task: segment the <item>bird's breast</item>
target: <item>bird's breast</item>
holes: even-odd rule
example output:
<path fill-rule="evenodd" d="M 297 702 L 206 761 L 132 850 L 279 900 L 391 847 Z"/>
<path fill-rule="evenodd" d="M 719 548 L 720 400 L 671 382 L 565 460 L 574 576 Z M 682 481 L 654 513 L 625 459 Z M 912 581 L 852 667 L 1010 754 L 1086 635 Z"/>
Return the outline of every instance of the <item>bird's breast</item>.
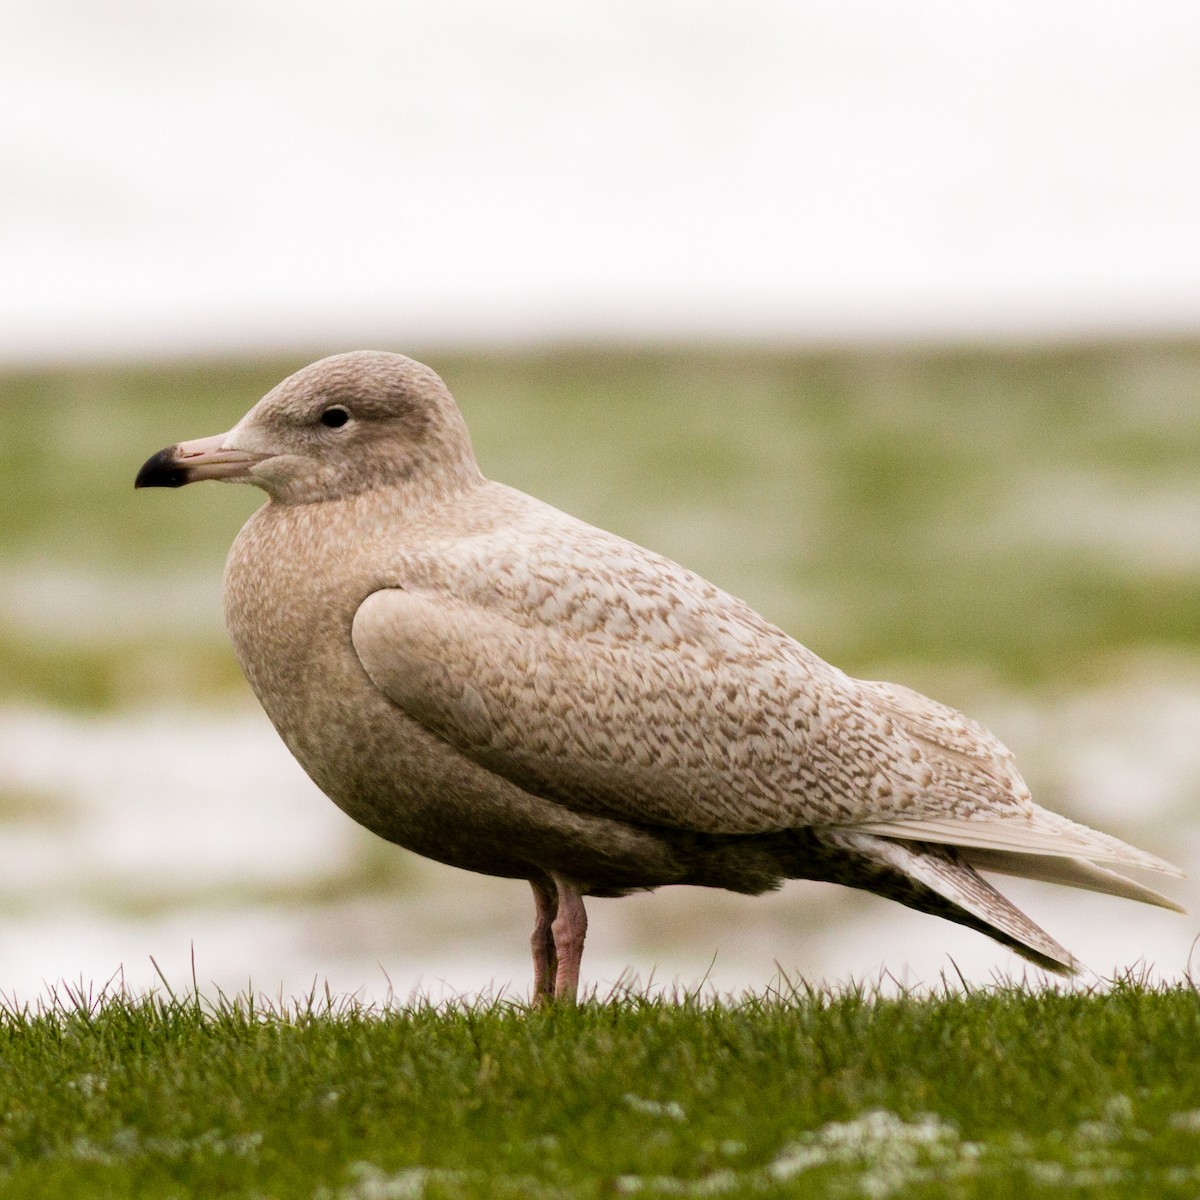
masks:
<path fill-rule="evenodd" d="M 254 692 L 286 744 L 321 789 L 347 810 L 366 803 L 364 780 L 355 777 L 354 762 L 369 761 L 368 742 L 386 738 L 393 754 L 404 752 L 405 728 L 388 702 L 371 685 L 354 650 L 350 635 L 355 611 L 373 586 L 369 571 L 354 562 L 354 537 L 327 536 L 306 511 L 272 513 L 270 504 L 247 523 L 235 541 L 227 563 L 224 589 L 227 624 L 237 659 Z M 370 825 L 363 814 L 351 812 Z"/>
<path fill-rule="evenodd" d="M 304 529 L 259 513 L 245 526 L 233 544 L 226 567 L 224 587 L 226 621 L 237 658 L 253 689 L 274 720 L 277 714 L 286 719 L 291 709 L 303 706 L 314 686 L 330 669 L 339 674 L 347 668 L 338 652 L 339 645 L 353 654 L 348 632 L 357 603 L 347 583 L 333 572 L 326 549 L 303 536 Z"/>

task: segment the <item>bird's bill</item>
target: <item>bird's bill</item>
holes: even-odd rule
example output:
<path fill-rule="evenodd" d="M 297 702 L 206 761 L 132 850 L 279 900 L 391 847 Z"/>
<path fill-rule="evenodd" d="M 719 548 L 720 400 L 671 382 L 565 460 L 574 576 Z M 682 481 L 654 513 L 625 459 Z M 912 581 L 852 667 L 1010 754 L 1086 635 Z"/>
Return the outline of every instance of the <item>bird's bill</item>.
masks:
<path fill-rule="evenodd" d="M 227 447 L 224 443 L 230 435 L 226 433 L 206 438 L 196 439 L 165 448 L 152 456 L 143 464 L 135 479 L 135 488 L 150 487 L 177 487 L 207 479 L 231 481 L 248 479 L 251 468 L 262 460 L 263 456 Z"/>

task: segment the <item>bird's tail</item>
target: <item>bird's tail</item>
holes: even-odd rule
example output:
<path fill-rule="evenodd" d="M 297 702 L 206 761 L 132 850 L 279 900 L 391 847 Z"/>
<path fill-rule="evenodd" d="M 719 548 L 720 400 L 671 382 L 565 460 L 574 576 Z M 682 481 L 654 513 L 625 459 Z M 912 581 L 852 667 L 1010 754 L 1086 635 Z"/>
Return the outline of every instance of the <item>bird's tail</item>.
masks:
<path fill-rule="evenodd" d="M 834 882 L 844 882 L 984 933 L 1048 972 L 1067 975 L 1077 972 L 1082 965 L 1065 949 L 981 877 L 959 849 L 943 844 L 900 841 L 847 829 L 821 829 L 819 837 L 832 852 L 826 861 L 837 861 L 844 867 L 825 876 Z M 994 864 L 979 862 L 986 869 L 1003 870 Z"/>
<path fill-rule="evenodd" d="M 1182 913 L 1187 911 L 1183 906 L 1159 892 L 1108 868 L 1081 858 L 1053 856 L 1009 851 L 961 847 L 957 849 L 962 860 L 979 870 L 1069 886 L 1138 901 Z"/>

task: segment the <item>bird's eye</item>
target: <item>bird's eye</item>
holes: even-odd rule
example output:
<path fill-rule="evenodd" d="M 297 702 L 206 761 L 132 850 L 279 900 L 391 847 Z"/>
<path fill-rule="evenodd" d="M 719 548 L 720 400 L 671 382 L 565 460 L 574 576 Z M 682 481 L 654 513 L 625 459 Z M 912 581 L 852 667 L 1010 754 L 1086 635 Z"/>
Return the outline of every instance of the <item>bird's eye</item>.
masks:
<path fill-rule="evenodd" d="M 331 428 L 339 428 L 345 425 L 351 417 L 346 408 L 339 406 L 331 406 L 322 412 L 319 419 L 324 426 Z"/>

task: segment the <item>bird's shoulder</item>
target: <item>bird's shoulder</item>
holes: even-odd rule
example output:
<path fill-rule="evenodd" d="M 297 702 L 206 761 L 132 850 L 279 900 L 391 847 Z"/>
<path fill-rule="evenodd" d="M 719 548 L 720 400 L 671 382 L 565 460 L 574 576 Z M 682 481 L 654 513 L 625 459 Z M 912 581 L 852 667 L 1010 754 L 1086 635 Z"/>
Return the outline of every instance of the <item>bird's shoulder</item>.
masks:
<path fill-rule="evenodd" d="M 745 603 L 702 576 L 667 557 L 502 484 L 488 483 L 445 513 L 435 515 L 415 537 L 408 538 L 393 564 L 392 585 L 439 597 L 532 630 L 552 628 L 559 637 L 628 645 L 721 661 L 783 662 L 814 669 L 828 666 Z"/>

